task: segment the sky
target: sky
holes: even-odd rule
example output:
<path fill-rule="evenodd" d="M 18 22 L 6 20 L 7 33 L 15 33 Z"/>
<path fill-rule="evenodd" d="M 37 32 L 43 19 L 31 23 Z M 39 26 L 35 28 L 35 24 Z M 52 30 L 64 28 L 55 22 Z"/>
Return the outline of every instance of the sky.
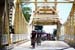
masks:
<path fill-rule="evenodd" d="M 72 4 L 70 2 L 69 4 L 67 3 L 63 4 L 58 4 L 57 6 L 59 18 L 61 23 L 64 24 L 66 22 L 67 18 L 67 16 L 68 18 L 72 7 Z"/>
<path fill-rule="evenodd" d="M 43 28 L 43 30 L 47 33 L 53 34 L 54 29 L 57 29 L 57 26 L 55 25 L 44 25 Z"/>
<path fill-rule="evenodd" d="M 62 25 L 63 24 L 67 21 L 67 17 L 68 18 L 73 4 L 71 3 L 63 3 L 65 4 L 59 3 L 57 6 L 57 8 L 59 19 Z M 44 26 L 44 30 L 47 32 L 48 32 L 52 33 L 55 28 L 56 30 L 56 26 L 55 25 L 51 26 L 52 25 L 48 26 L 50 25 L 46 26 Z M 34 4 L 28 4 L 30 5 L 26 5 L 32 9 L 32 11 L 36 10 L 35 9 L 35 8 Z M 57 0 L 60 1 L 64 1 L 62 0 Z M 39 1 L 40 1 L 41 0 L 39 0 Z M 52 1 L 53 1 L 54 0 L 52 0 Z M 25 6 L 24 5 L 24 7 L 25 7 Z M 33 13 L 33 12 L 32 12 L 32 13 Z"/>

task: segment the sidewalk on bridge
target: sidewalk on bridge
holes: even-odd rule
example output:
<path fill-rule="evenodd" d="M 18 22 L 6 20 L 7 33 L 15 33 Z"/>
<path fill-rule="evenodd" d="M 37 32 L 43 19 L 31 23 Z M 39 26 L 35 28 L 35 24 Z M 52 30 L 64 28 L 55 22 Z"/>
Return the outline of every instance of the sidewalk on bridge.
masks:
<path fill-rule="evenodd" d="M 7 50 L 13 49 L 13 48 L 18 46 L 24 44 L 30 40 L 23 40 L 21 41 L 20 41 L 16 43 L 13 44 L 13 43 L 8 46 L 6 46 Z"/>
<path fill-rule="evenodd" d="M 32 43 L 29 41 L 27 42 L 22 44 L 18 46 L 17 46 L 11 50 L 62 50 L 60 49 L 65 50 L 75 50 L 75 49 L 69 46 L 69 45 L 62 41 L 43 41 L 41 44 L 41 46 L 38 46 L 36 45 L 35 49 L 32 49 L 30 44 Z"/>

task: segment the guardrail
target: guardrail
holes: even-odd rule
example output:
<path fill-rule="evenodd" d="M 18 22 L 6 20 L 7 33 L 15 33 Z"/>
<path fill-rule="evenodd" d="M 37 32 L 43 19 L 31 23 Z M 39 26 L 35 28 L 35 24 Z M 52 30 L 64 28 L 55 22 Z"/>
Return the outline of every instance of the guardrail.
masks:
<path fill-rule="evenodd" d="M 8 34 L 3 34 L 2 37 L 2 45 L 4 45 L 8 44 L 8 39 L 10 38 L 11 39 L 11 43 L 23 40 L 28 39 L 27 35 L 28 36 L 27 34 L 10 34 L 10 37 L 8 37 Z"/>

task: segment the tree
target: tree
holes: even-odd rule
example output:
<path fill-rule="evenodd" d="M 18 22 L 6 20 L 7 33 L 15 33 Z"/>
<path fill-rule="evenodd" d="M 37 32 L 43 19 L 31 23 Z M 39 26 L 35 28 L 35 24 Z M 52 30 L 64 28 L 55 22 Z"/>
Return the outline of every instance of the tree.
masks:
<path fill-rule="evenodd" d="M 22 10 L 25 18 L 27 22 L 29 22 L 31 14 L 30 15 L 31 10 L 30 7 L 24 7 Z"/>
<path fill-rule="evenodd" d="M 53 33 L 55 37 L 57 34 L 57 29 L 56 30 L 55 28 Z"/>

